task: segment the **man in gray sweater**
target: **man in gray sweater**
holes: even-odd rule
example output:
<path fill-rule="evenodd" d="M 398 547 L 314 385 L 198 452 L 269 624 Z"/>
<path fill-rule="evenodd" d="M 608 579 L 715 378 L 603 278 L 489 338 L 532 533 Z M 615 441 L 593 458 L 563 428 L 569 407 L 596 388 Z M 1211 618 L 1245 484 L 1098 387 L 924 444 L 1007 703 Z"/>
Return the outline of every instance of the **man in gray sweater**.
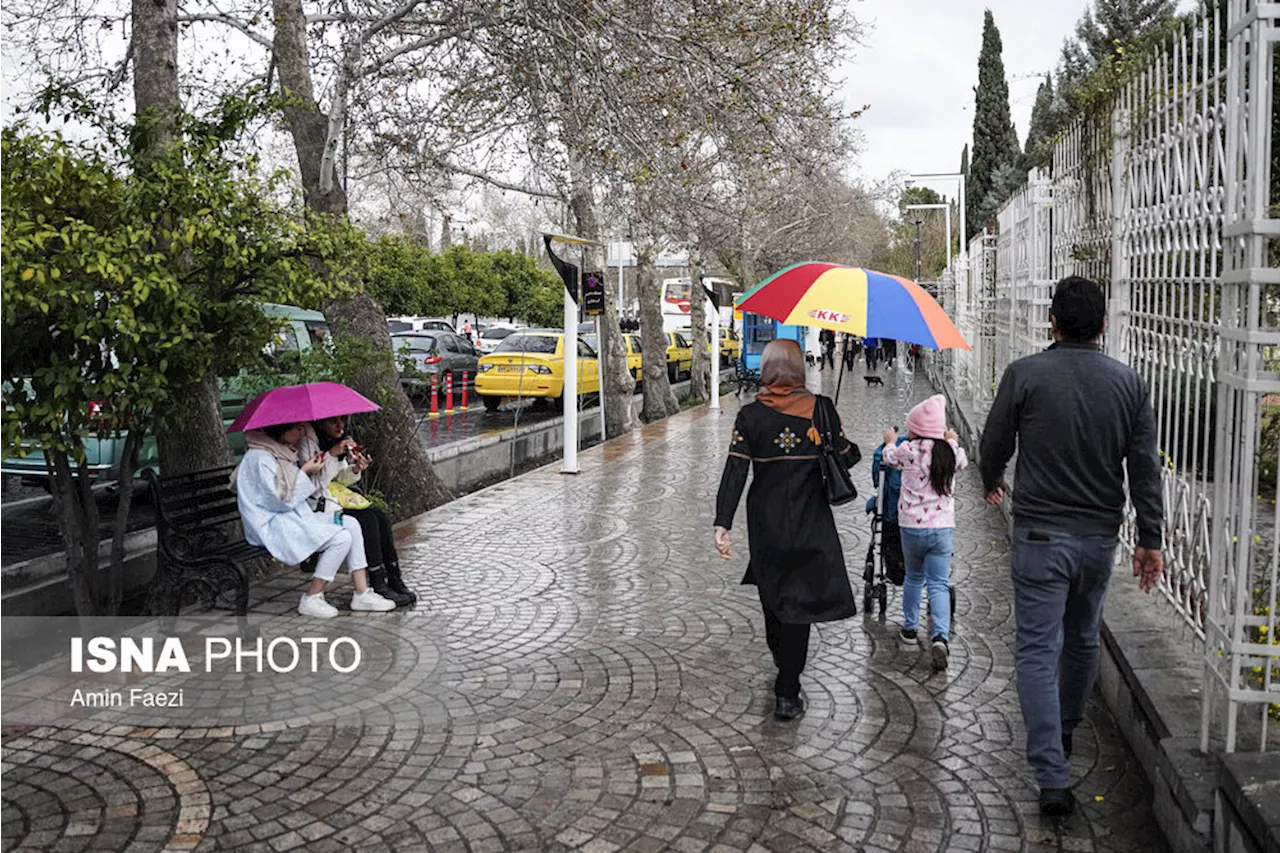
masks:
<path fill-rule="evenodd" d="M 1149 592 L 1161 578 L 1163 513 L 1161 475 L 1150 391 L 1138 372 L 1102 353 L 1097 345 L 1105 324 L 1106 303 L 1101 287 L 1085 278 L 1068 277 L 1057 284 L 1050 312 L 1055 343 L 1044 351 L 1015 361 L 1005 371 L 982 436 L 980 465 L 988 503 L 998 505 L 1009 490 L 1003 475 L 1016 448 L 1018 454 L 1012 500 L 1014 539 L 1012 562 L 1017 629 L 1016 648 L 1017 686 L 1028 738 L 1027 755 L 1040 783 L 1040 810 L 1047 815 L 1068 815 L 1076 805 L 1069 787 L 1072 732 L 1081 719 L 1098 670 L 1100 622 L 1125 508 L 1125 472 L 1137 518 L 1137 545 L 1132 566 L 1143 590 Z"/>

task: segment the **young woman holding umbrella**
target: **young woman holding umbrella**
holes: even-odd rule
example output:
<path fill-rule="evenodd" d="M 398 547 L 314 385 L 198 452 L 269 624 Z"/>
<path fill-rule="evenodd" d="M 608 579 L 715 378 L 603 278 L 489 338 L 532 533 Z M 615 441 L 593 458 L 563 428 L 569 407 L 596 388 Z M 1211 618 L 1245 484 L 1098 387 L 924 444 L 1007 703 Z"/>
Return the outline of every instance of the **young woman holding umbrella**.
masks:
<path fill-rule="evenodd" d="M 279 562 L 294 565 L 319 552 L 314 578 L 297 606 L 300 614 L 321 618 L 337 617 L 339 611 L 326 601 L 324 593 L 344 563 L 357 589 L 351 601 L 352 611 L 393 611 L 396 605 L 369 588 L 361 530 L 354 518 L 329 516 L 311 511 L 308 502 L 314 488 L 309 476 L 323 468 L 323 456 L 319 453 L 299 468 L 295 449 L 307 426 L 304 422 L 267 426 L 244 433 L 248 450 L 233 475 L 246 541 L 266 548 Z"/>
<path fill-rule="evenodd" d="M 306 422 L 336 415 L 377 410 L 378 405 L 340 383 L 324 382 L 274 388 L 251 400 L 227 431 L 244 431 L 248 451 L 231 476 L 247 541 L 265 548 L 280 562 L 296 566 L 313 554 L 319 554 L 313 581 L 298 605 L 299 613 L 324 619 L 339 615 L 337 610 L 325 600 L 324 593 L 342 564 L 350 572 L 356 592 L 351 601 L 351 610 L 385 612 L 395 608 L 395 604 L 370 589 L 362 535 L 358 522 L 351 517 L 313 512 L 308 503 L 315 489 L 310 476 L 323 468 L 324 456 L 318 453 L 299 464 L 296 447 L 309 426 Z"/>

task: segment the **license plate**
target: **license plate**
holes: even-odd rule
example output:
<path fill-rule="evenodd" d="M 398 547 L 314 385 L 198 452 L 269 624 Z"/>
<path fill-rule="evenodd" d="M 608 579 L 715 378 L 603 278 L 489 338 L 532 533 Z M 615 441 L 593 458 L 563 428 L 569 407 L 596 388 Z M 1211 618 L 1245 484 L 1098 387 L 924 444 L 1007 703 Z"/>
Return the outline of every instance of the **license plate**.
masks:
<path fill-rule="evenodd" d="M 497 368 L 499 372 L 520 372 L 523 367 L 516 365 L 501 365 Z"/>

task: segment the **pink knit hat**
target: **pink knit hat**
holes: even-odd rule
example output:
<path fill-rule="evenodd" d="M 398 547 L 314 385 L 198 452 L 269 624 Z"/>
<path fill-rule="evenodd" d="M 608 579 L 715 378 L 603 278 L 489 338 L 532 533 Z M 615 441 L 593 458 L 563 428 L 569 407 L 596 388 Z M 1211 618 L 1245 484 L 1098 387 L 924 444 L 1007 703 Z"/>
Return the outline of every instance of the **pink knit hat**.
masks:
<path fill-rule="evenodd" d="M 928 398 L 917 405 L 910 411 L 907 417 L 906 424 L 909 431 L 922 438 L 942 439 L 946 428 L 946 396 L 938 394 Z"/>

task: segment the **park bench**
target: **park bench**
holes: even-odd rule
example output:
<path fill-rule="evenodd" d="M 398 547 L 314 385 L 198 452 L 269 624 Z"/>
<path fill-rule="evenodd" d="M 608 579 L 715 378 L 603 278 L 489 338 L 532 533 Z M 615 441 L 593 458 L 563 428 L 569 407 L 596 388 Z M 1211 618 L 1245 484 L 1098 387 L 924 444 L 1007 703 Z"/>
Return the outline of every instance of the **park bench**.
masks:
<path fill-rule="evenodd" d="M 736 385 L 735 396 L 740 396 L 744 390 L 758 392 L 760 387 L 760 372 L 747 367 L 743 358 L 735 360 L 735 381 Z"/>
<path fill-rule="evenodd" d="M 250 582 L 249 564 L 270 556 L 265 548 L 249 544 L 243 537 L 236 496 L 229 486 L 233 465 L 162 478 L 149 469 L 146 473 L 157 515 L 158 560 L 154 595 L 163 616 L 176 617 L 185 601 L 197 596 L 207 610 L 219 605 L 233 608 L 242 624 L 247 614 Z"/>

